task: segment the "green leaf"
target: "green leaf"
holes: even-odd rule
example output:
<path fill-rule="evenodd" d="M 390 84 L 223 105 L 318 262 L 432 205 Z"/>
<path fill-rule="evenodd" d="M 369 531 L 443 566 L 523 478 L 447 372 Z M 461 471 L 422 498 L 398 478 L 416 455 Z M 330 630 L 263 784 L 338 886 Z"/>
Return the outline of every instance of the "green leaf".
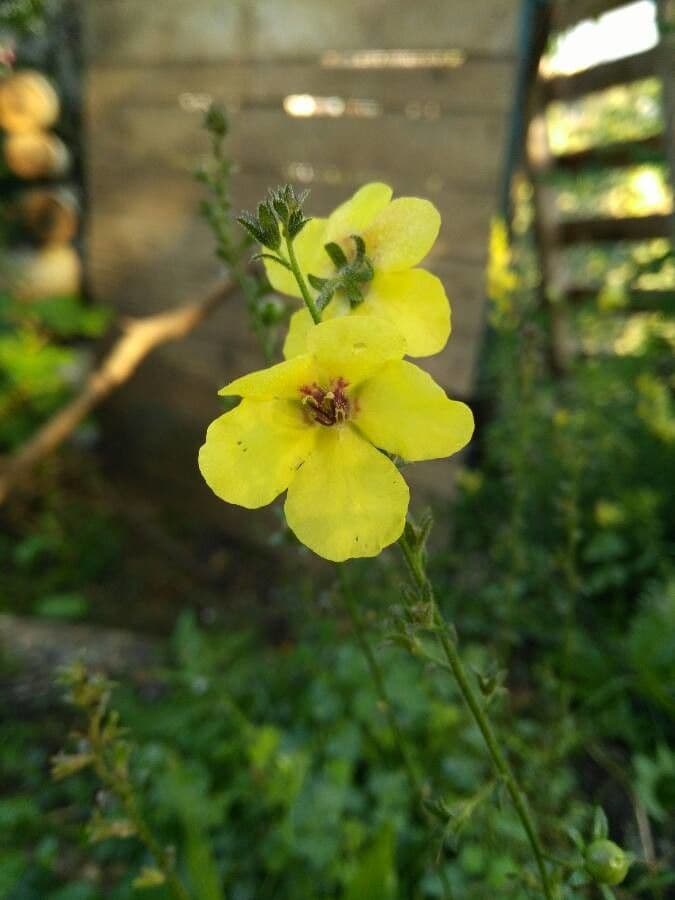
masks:
<path fill-rule="evenodd" d="M 166 879 L 162 871 L 155 867 L 145 866 L 131 884 L 136 889 L 144 889 L 156 887 L 163 885 Z"/>
<path fill-rule="evenodd" d="M 601 807 L 597 807 L 595 808 L 592 832 L 594 838 L 607 838 L 609 834 L 609 830 L 608 821 L 606 815 Z"/>
<path fill-rule="evenodd" d="M 202 900 L 224 900 L 220 874 L 206 830 L 200 825 L 196 819 L 189 818 L 185 820 L 186 838 L 186 862 L 195 895 Z"/>
<path fill-rule="evenodd" d="M 395 862 L 395 841 L 392 827 L 385 827 L 380 832 L 373 843 L 362 856 L 344 895 L 344 900 L 391 900 L 395 900 L 398 892 Z"/>
<path fill-rule="evenodd" d="M 71 620 L 81 619 L 88 612 L 89 603 L 85 597 L 78 593 L 59 593 L 46 596 L 35 605 L 34 610 L 35 615 L 51 618 Z"/>
<path fill-rule="evenodd" d="M 281 265 L 287 269 L 287 270 L 291 271 L 291 268 L 288 262 L 280 257 L 275 255 L 262 252 L 254 255 L 251 259 L 255 261 L 263 259 L 267 259 L 275 262 Z"/>
<path fill-rule="evenodd" d="M 84 303 L 79 297 L 65 295 L 46 298 L 32 302 L 30 308 L 30 314 L 36 318 L 39 325 L 58 336 L 65 337 L 79 336 L 96 337 L 103 333 L 111 320 L 111 310 L 101 306 L 91 306 Z"/>

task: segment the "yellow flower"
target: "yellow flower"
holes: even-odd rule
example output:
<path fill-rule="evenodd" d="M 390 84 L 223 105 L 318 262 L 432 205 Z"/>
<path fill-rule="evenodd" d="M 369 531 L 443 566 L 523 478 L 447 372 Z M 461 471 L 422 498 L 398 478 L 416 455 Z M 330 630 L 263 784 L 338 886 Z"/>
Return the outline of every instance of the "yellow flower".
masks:
<path fill-rule="evenodd" d="M 300 541 L 319 555 L 333 561 L 374 556 L 402 535 L 409 499 L 408 487 L 396 466 L 380 449 L 409 461 L 441 458 L 457 452 L 468 442 L 473 431 L 473 416 L 466 404 L 450 400 L 428 374 L 403 359 L 406 344 L 397 330 L 384 320 L 351 315 L 320 323 L 308 333 L 307 352 L 275 366 L 238 378 L 220 391 L 221 395 L 243 397 L 240 404 L 211 423 L 199 455 L 200 471 L 212 490 L 225 501 L 253 509 L 267 504 L 288 488 L 284 511 L 289 525 Z"/>
<path fill-rule="evenodd" d="M 352 235 L 358 235 L 364 240 L 366 254 L 374 268 L 374 277 L 362 287 L 363 302 L 352 307 L 344 296 L 337 294 L 322 313 L 325 321 L 348 313 L 380 317 L 393 323 L 406 338 L 408 355 L 415 357 L 433 355 L 444 348 L 450 333 L 450 309 L 443 285 L 437 277 L 417 266 L 429 252 L 437 237 L 440 225 L 440 215 L 432 203 L 424 199 L 403 197 L 392 200 L 392 189 L 385 184 L 373 183 L 364 186 L 326 218 L 312 218 L 295 240 L 294 246 L 301 272 L 327 279 L 335 275 L 335 266 L 324 248 L 327 243 L 337 243 L 349 260 L 354 257 L 355 247 Z M 293 314 L 283 356 L 290 358 L 304 351 L 307 334 L 313 323 L 308 311 L 304 308 Z M 264 260 L 267 273 L 274 290 L 299 298 L 300 292 L 292 273 L 273 260 Z"/>

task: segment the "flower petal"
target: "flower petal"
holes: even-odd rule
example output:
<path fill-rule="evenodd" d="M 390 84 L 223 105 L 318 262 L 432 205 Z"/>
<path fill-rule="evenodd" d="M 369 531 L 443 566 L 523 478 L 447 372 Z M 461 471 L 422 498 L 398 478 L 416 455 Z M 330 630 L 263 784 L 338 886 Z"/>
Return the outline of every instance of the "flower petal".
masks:
<path fill-rule="evenodd" d="M 408 461 L 436 459 L 448 456 L 458 451 L 468 443 L 474 430 L 473 414 L 466 404 L 449 399 L 441 387 L 423 370 L 406 361 L 395 361 L 389 363 L 373 377 L 363 384 L 357 394 L 358 408 L 355 425 L 375 445 Z"/>
<path fill-rule="evenodd" d="M 299 267 L 305 276 L 309 273 L 320 274 L 319 270 L 327 268 L 323 262 L 323 257 L 327 258 L 323 248 L 326 241 L 325 232 L 328 219 L 322 218 L 312 218 L 294 241 L 294 248 Z M 296 297 L 302 297 L 293 273 L 280 264 L 264 258 L 264 265 L 267 276 L 273 288 L 280 293 Z"/>
<path fill-rule="evenodd" d="M 338 562 L 354 557 L 374 557 L 385 547 L 397 540 L 403 531 L 409 499 L 409 490 L 402 476 L 390 460 L 374 448 L 351 427 L 328 427 L 319 431 L 314 451 L 301 467 L 290 485 L 285 505 L 285 513 L 289 526 L 301 542 L 324 558 Z"/>
<path fill-rule="evenodd" d="M 225 501 L 248 508 L 257 508 L 267 504 L 285 490 L 298 469 L 311 453 L 316 437 L 316 429 L 308 425 L 298 404 L 282 401 L 243 400 L 235 409 L 217 418 L 208 428 L 205 442 L 199 452 L 199 468 L 205 480 L 214 493 Z"/>
<path fill-rule="evenodd" d="M 390 360 L 401 360 L 406 350 L 405 340 L 395 327 L 385 320 L 366 316 L 344 316 L 320 323 L 309 332 L 307 340 L 307 351 L 315 357 L 317 367 L 325 379 L 344 378 L 352 386 L 372 375 Z"/>
<path fill-rule="evenodd" d="M 401 272 L 376 272 L 367 292 L 364 302 L 353 309 L 352 313 L 358 315 L 369 315 L 383 318 L 394 324 L 405 337 L 408 355 L 414 357 L 428 356 L 440 352 L 447 342 L 451 329 L 450 307 L 443 284 L 437 277 L 422 269 L 411 269 Z"/>
<path fill-rule="evenodd" d="M 390 202 L 393 191 L 387 184 L 374 182 L 365 185 L 355 192 L 351 198 L 339 206 L 329 217 L 324 242 L 339 241 L 353 234 L 360 234 Z"/>
<path fill-rule="evenodd" d="M 262 399 L 297 398 L 300 387 L 314 381 L 317 375 L 316 365 L 309 355 L 305 354 L 261 370 L 253 372 L 236 379 L 225 386 L 218 392 L 222 396 L 237 396 Z"/>
<path fill-rule="evenodd" d="M 440 227 L 440 214 L 434 205 L 428 200 L 417 198 L 401 197 L 391 202 L 366 229 L 363 235 L 369 255 L 376 270 L 387 271 L 399 271 L 414 267 L 427 255 L 436 240 Z"/>
<path fill-rule="evenodd" d="M 307 352 L 307 341 L 310 330 L 314 327 L 314 323 L 310 314 L 305 306 L 292 314 L 290 318 L 289 327 L 283 346 L 283 355 L 286 361 Z"/>

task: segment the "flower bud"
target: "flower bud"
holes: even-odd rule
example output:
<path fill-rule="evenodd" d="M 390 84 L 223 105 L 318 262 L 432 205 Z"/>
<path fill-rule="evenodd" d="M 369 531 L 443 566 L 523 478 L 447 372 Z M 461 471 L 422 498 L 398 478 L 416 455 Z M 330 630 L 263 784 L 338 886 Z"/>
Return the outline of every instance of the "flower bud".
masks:
<path fill-rule="evenodd" d="M 620 884 L 625 878 L 630 866 L 630 859 L 623 849 L 615 843 L 604 838 L 594 840 L 586 847 L 585 862 L 587 873 L 598 883 L 613 886 Z"/>
<path fill-rule="evenodd" d="M 220 105 L 216 103 L 212 103 L 207 110 L 205 118 L 205 127 L 216 136 L 223 137 L 227 134 L 229 126 L 227 115 L 224 108 Z"/>
<path fill-rule="evenodd" d="M 273 325 L 282 321 L 286 315 L 286 307 L 281 299 L 274 297 L 269 297 L 259 306 L 260 317 L 264 325 Z"/>

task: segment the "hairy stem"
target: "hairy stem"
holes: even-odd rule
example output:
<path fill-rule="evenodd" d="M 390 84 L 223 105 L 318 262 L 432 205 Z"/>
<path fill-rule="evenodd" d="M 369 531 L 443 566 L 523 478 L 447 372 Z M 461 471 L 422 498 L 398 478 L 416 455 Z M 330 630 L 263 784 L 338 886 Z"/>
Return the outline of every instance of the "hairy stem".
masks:
<path fill-rule="evenodd" d="M 455 643 L 452 639 L 438 606 L 422 555 L 414 550 L 405 531 L 398 541 L 412 579 L 432 608 L 434 623 L 443 652 L 464 700 L 482 735 L 496 774 L 505 784 L 530 845 L 539 871 L 544 895 L 549 900 L 554 900 L 542 849 L 526 799 L 500 746 L 490 721 L 471 683 Z"/>
<path fill-rule="evenodd" d="M 305 303 L 315 324 L 321 323 L 321 313 L 310 293 L 300 268 L 296 257 L 292 238 L 286 235 L 285 240 L 288 256 L 288 261 Z"/>

